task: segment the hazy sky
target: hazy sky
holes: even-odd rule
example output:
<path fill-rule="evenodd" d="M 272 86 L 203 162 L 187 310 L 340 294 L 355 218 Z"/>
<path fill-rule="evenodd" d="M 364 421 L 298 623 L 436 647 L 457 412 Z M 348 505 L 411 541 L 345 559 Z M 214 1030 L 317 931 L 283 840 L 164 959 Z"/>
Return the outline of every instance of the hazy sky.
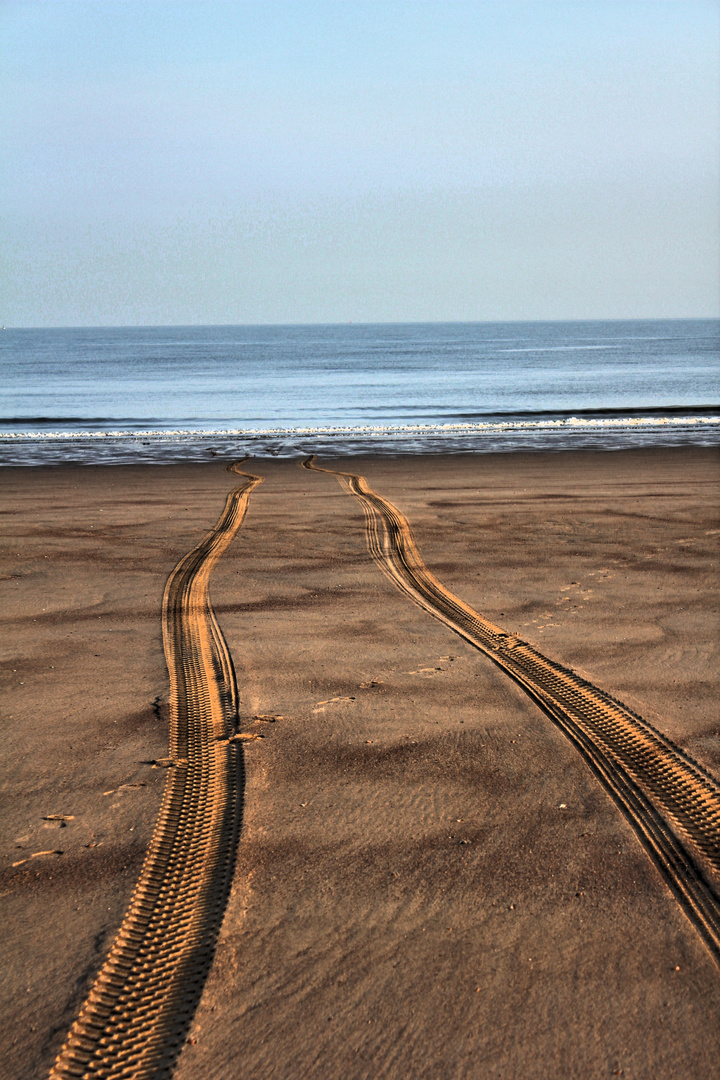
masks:
<path fill-rule="evenodd" d="M 482 1 L 271 0 L 0 2 L 0 137 L 2 145 L 0 320 L 9 325 L 153 324 L 461 320 L 707 316 L 719 314 L 719 5 L 711 0 Z"/>

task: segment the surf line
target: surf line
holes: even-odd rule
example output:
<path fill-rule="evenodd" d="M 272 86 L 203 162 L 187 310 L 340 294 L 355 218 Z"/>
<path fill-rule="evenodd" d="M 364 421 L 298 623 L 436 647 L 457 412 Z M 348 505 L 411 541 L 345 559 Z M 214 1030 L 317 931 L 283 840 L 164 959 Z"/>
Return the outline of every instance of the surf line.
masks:
<path fill-rule="evenodd" d="M 717 962 L 720 966 L 720 783 L 662 733 L 616 699 L 570 670 L 540 653 L 531 644 L 493 624 L 447 590 L 425 566 L 406 518 L 397 508 L 373 491 L 363 476 L 319 467 L 314 455 L 302 464 L 304 468 L 334 475 L 346 491 L 356 496 L 364 509 L 368 550 L 382 571 L 407 596 L 486 655 L 518 684 L 568 737 L 628 821 L 646 851 Z"/>
<path fill-rule="evenodd" d="M 250 495 L 263 479 L 241 471 L 239 462 L 227 468 L 247 479 L 228 494 L 225 508 L 215 527 L 177 564 L 166 583 L 162 611 L 163 642 L 170 679 L 170 764 L 161 810 L 135 891 L 114 943 L 50 1073 L 50 1078 L 158 1078 L 171 1075 L 209 971 L 230 888 L 243 810 L 244 770 L 242 743 L 235 740 L 238 698 L 233 662 L 209 600 L 209 574 L 242 525 Z"/>

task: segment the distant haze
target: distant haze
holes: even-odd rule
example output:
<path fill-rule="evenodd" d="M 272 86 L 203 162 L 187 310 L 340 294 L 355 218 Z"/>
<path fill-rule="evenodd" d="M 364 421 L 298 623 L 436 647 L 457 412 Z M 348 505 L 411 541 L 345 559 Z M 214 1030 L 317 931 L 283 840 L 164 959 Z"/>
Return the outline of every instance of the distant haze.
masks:
<path fill-rule="evenodd" d="M 0 7 L 2 178 L 0 320 L 9 326 L 203 324 L 701 317 L 720 315 L 718 5 L 713 2 L 602 2 L 377 0 L 205 2 L 5 2 Z"/>

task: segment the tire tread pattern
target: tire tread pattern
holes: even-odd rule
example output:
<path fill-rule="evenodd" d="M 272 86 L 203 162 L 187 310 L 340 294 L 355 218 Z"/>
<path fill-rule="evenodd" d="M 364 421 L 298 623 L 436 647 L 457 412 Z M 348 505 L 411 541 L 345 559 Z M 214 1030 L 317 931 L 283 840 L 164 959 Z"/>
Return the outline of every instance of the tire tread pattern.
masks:
<path fill-rule="evenodd" d="M 170 763 L 162 806 L 136 888 L 113 945 L 51 1071 L 51 1080 L 74 1078 L 155 1079 L 171 1075 L 207 977 L 229 892 L 242 816 L 244 773 L 241 743 L 232 740 L 237 720 L 237 688 L 231 657 L 209 601 L 210 572 L 241 526 L 251 491 L 263 480 L 242 472 L 247 479 L 229 494 L 219 522 L 178 564 L 166 582 L 162 613 L 163 642 L 171 684 Z M 228 471 L 241 472 L 237 462 Z"/>
<path fill-rule="evenodd" d="M 409 523 L 396 507 L 373 491 L 363 476 L 319 467 L 312 456 L 303 467 L 334 474 L 345 489 L 359 500 L 364 510 L 369 551 L 380 568 L 403 593 L 482 652 L 519 684 L 572 742 L 635 831 L 638 838 L 709 949 L 716 963 L 720 962 L 720 783 L 666 736 L 618 700 L 568 668 L 544 656 L 532 644 L 492 623 L 447 590 L 425 566 L 415 543 Z"/>

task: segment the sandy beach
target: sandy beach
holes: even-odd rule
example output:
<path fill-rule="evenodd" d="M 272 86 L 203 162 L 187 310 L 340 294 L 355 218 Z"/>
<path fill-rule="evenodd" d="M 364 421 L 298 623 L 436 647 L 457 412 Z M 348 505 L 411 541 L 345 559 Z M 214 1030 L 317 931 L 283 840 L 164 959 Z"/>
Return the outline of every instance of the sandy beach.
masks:
<path fill-rule="evenodd" d="M 215 956 L 173 1074 L 223 1078 L 406 1078 L 714 1077 L 720 1050 L 720 971 L 711 951 L 623 814 L 566 734 L 497 664 L 398 589 L 368 554 L 363 507 L 331 474 L 302 470 L 297 462 L 256 460 L 242 467 L 263 481 L 248 495 L 246 517 L 210 572 L 209 595 L 237 677 L 241 830 Z M 3 469 L 3 756 L 2 905 L 7 959 L 0 977 L 6 1021 L 0 1054 L 7 1077 L 46 1077 L 94 983 L 126 913 L 161 807 L 168 772 L 169 682 L 161 631 L 162 596 L 168 576 L 218 520 L 237 479 L 218 460 L 208 465 Z M 445 587 L 491 622 L 624 703 L 716 779 L 719 775 L 717 569 L 719 457 L 704 448 L 638 451 L 349 459 L 318 464 L 359 473 L 407 518 L 426 566 Z M 719 884 L 701 858 L 699 866 L 716 892 Z"/>

